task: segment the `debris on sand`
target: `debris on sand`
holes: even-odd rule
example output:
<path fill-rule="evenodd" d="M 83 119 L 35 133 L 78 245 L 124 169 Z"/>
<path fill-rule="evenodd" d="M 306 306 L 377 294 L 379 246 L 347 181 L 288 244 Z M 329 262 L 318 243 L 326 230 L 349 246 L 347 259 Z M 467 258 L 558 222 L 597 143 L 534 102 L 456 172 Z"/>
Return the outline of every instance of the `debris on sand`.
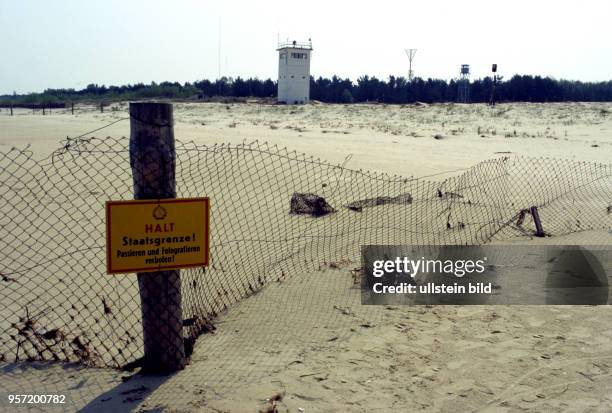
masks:
<path fill-rule="evenodd" d="M 463 195 L 449 191 L 443 192 L 439 189 L 437 191 L 437 195 L 439 198 L 446 199 L 454 199 L 463 198 Z"/>
<path fill-rule="evenodd" d="M 331 206 L 330 206 L 324 198 L 315 194 L 309 193 L 300 193 L 296 192 L 292 195 L 290 207 L 290 214 L 304 214 L 318 217 L 323 216 L 337 211 Z"/>
<path fill-rule="evenodd" d="M 435 136 L 434 134 L 434 139 L 439 140 L 440 140 L 444 139 L 444 136 L 440 134 L 436 134 Z"/>
<path fill-rule="evenodd" d="M 101 357 L 96 351 L 92 349 L 90 341 L 86 337 L 80 336 L 75 336 L 73 340 L 70 343 L 70 347 L 72 348 L 74 356 L 76 356 L 81 363 L 87 366 L 94 366 L 98 364 Z"/>
<path fill-rule="evenodd" d="M 8 275 L 0 272 L 0 278 L 5 282 L 15 282 L 16 280 Z"/>
<path fill-rule="evenodd" d="M 352 277 L 354 286 L 355 285 L 357 285 L 361 283 L 362 276 L 363 272 L 363 267 L 357 267 L 355 268 L 350 270 Z"/>
<path fill-rule="evenodd" d="M 110 307 L 105 298 L 106 297 L 103 297 L 101 298 L 102 302 L 104 311 L 104 315 L 105 313 L 107 315 L 112 313 L 112 311 Z"/>
<path fill-rule="evenodd" d="M 356 201 L 354 201 L 348 204 L 344 205 L 347 208 L 354 211 L 361 212 L 363 208 L 372 207 L 390 204 L 407 205 L 412 203 L 412 197 L 410 193 L 406 193 L 393 197 L 383 196 Z"/>
<path fill-rule="evenodd" d="M 264 408 L 259 410 L 259 413 L 278 413 L 277 403 L 281 402 L 283 398 L 283 394 L 281 393 L 277 393 L 270 398 L 266 400 L 267 404 Z"/>

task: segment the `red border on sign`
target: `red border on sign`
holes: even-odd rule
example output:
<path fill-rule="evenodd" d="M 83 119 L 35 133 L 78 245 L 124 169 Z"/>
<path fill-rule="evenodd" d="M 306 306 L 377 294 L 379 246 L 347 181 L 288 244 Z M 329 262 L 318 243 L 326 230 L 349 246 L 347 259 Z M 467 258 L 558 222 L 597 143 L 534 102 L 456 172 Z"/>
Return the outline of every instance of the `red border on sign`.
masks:
<path fill-rule="evenodd" d="M 106 248 L 107 274 L 111 275 L 116 274 L 138 272 L 153 272 L 163 270 L 169 270 L 185 268 L 208 266 L 209 262 L 210 246 L 210 199 L 206 197 L 199 197 L 201 198 L 159 199 L 136 200 L 116 201 L 106 201 Z M 204 212 L 206 225 L 205 238 L 206 242 L 205 255 L 205 261 L 201 263 L 197 263 L 185 265 L 161 266 L 154 268 L 149 267 L 141 268 L 130 268 L 119 270 L 112 270 L 111 265 L 110 234 L 111 223 L 110 210 L 112 205 L 121 205 L 138 203 L 141 204 L 163 204 L 174 203 L 201 202 L 202 200 L 206 205 Z"/>

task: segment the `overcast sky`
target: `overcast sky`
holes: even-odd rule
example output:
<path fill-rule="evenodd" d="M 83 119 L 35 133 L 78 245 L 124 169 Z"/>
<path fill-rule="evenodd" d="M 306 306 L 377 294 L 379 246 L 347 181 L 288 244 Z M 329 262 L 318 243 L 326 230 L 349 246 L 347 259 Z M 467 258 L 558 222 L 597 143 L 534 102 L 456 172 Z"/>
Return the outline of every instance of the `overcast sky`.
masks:
<path fill-rule="evenodd" d="M 507 78 L 517 73 L 590 81 L 612 80 L 612 0 L 583 0 L 574 2 L 530 0 L 498 1 L 489 0 L 353 1 L 294 1 L 258 0 L 254 1 L 120 0 L 0 0 L 0 93 L 41 91 L 47 88 L 82 88 L 91 83 L 111 85 L 168 80 L 180 82 L 218 78 L 220 62 L 222 76 L 277 78 L 277 38 L 303 40 L 312 39 L 314 49 L 311 70 L 314 76 L 330 76 L 334 74 L 353 79 L 365 74 L 386 79 L 389 74 L 407 76 L 408 62 L 404 48 L 418 48 L 412 68 L 417 76 L 449 79 L 457 76 L 461 63 L 471 64 L 473 78 L 488 75 L 492 63 L 498 64 L 500 74 Z M 221 59 L 217 58 L 220 32 Z"/>

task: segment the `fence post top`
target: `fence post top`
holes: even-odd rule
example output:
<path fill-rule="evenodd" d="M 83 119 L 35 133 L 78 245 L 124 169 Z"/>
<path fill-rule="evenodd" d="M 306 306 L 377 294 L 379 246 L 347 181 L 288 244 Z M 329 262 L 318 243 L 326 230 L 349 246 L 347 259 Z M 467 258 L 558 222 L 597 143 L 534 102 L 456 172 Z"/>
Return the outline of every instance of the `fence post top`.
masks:
<path fill-rule="evenodd" d="M 149 123 L 158 124 L 158 126 L 168 126 L 172 125 L 173 119 L 173 107 L 172 103 L 158 102 L 129 102 L 129 110 L 130 118 L 138 120 L 142 122 Z"/>
<path fill-rule="evenodd" d="M 149 101 L 136 101 L 134 102 L 129 102 L 129 106 L 132 107 L 171 107 L 174 105 L 173 104 L 169 102 Z"/>

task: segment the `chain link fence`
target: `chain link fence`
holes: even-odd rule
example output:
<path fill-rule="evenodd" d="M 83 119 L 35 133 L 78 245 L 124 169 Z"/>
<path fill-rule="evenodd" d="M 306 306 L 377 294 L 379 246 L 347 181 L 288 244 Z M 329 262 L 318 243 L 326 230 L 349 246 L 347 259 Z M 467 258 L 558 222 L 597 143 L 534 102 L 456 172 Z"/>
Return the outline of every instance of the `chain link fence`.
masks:
<path fill-rule="evenodd" d="M 211 198 L 211 266 L 180 271 L 182 322 L 185 352 L 189 355 L 199 334 L 215 331 L 214 320 L 230 307 L 267 286 L 324 266 L 352 265 L 354 277 L 359 278 L 359 249 L 361 245 L 477 245 L 533 236 L 536 230 L 528 209 L 537 207 L 547 236 L 612 228 L 612 165 L 552 159 L 537 159 L 509 156 L 482 162 L 460 175 L 440 182 L 380 174 L 333 165 L 289 150 L 257 142 L 234 145 L 207 145 L 176 141 L 176 196 Z M 133 187 L 128 138 L 71 138 L 45 159 L 36 159 L 31 151 L 12 148 L 0 155 L 0 361 L 29 360 L 76 361 L 86 365 L 119 368 L 137 364 L 144 354 L 139 281 L 134 274 L 107 275 L 105 269 L 105 228 L 104 203 L 108 200 L 133 200 Z M 324 205 L 319 213 L 308 213 L 308 198 Z M 162 289 L 169 278 L 162 275 L 158 280 Z"/>

